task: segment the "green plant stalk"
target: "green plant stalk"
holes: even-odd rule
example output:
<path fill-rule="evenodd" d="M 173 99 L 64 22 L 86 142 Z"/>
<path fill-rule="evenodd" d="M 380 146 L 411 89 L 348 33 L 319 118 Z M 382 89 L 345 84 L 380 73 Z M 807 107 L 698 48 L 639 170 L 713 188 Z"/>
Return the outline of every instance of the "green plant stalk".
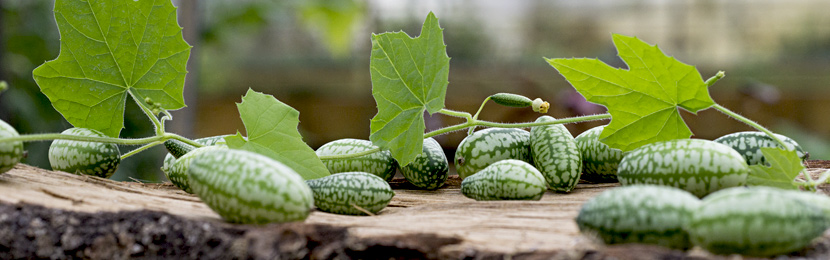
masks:
<path fill-rule="evenodd" d="M 607 119 L 611 118 L 611 114 L 599 114 L 595 115 L 582 116 L 567 118 L 546 122 L 512 123 L 501 123 L 479 120 L 475 120 L 471 117 L 469 117 L 467 122 L 435 130 L 424 134 L 424 139 L 435 136 L 455 131 L 462 130 L 469 127 L 484 126 L 498 128 L 527 128 L 537 126 L 582 122 Z M 381 151 L 381 147 L 369 150 L 358 153 L 339 155 L 319 156 L 319 159 L 324 160 L 346 159 L 358 157 L 374 153 Z M 469 113 L 460 112 L 442 109 L 439 113 L 446 114 L 451 113 L 455 116 L 462 117 L 461 114 L 465 114 L 469 116 Z"/>
<path fill-rule="evenodd" d="M 157 136 L 161 136 L 165 134 L 164 126 L 154 114 L 151 109 L 149 109 L 143 100 L 139 100 L 132 91 L 131 89 L 126 90 L 132 98 L 141 109 L 144 113 L 149 119 L 155 127 L 155 131 Z"/>
<path fill-rule="evenodd" d="M 145 145 L 135 149 L 121 156 L 121 160 L 123 160 L 140 152 L 153 147 L 164 143 L 163 141 L 157 141 Z"/>
<path fill-rule="evenodd" d="M 172 139 L 175 139 L 196 147 L 200 147 L 204 146 L 200 144 L 176 134 L 164 133 L 162 135 L 143 138 L 130 139 L 126 139 L 110 137 L 100 137 L 82 136 L 63 134 L 52 133 L 48 134 L 35 134 L 21 135 L 16 137 L 0 138 L 0 143 L 21 141 L 22 142 L 61 140 L 84 141 L 91 142 L 110 143 L 120 145 L 143 145 L 155 142 L 161 142 Z"/>
<path fill-rule="evenodd" d="M 473 121 L 477 120 L 479 115 L 488 101 L 491 99 L 491 96 L 488 96 L 482 103 L 479 108 L 477 112 L 472 116 Z M 474 132 L 475 128 L 476 127 L 470 127 L 467 134 L 470 135 Z"/>

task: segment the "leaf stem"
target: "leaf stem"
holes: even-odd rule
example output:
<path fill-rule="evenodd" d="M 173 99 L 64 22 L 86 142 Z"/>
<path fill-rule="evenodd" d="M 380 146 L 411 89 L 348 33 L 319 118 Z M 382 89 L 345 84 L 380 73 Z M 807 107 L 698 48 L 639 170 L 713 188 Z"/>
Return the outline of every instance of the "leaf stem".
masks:
<path fill-rule="evenodd" d="M 771 131 L 759 124 L 730 110 L 718 104 L 714 104 L 712 107 L 717 110 L 725 114 L 730 117 L 746 124 L 756 129 L 765 133 L 783 148 L 787 150 L 787 144 L 774 135 Z"/>
<path fill-rule="evenodd" d="M 460 111 L 456 111 L 447 109 L 442 109 L 438 111 L 438 113 L 446 115 L 455 117 L 464 118 L 468 121 L 473 121 L 472 115 L 469 113 Z"/>
<path fill-rule="evenodd" d="M 129 152 L 124 154 L 121 156 L 121 160 L 123 160 L 140 152 L 146 150 L 155 146 L 163 143 L 163 141 L 157 141 L 145 145 L 135 149 Z"/>
<path fill-rule="evenodd" d="M 141 109 L 148 117 L 155 127 L 155 131 L 157 136 L 161 136 L 165 134 L 164 126 L 152 111 L 152 110 L 148 108 L 144 101 L 139 99 L 132 91 L 132 89 L 128 89 L 127 91 L 132 98 Z"/>

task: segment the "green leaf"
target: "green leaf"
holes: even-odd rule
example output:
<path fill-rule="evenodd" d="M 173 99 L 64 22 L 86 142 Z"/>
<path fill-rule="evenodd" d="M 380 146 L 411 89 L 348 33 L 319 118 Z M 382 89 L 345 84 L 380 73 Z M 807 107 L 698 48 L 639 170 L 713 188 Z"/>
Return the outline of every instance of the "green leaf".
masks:
<path fill-rule="evenodd" d="M 169 0 L 116 1 L 108 0 L 56 0 L 54 12 L 61 38 L 60 53 L 56 60 L 47 61 L 33 71 L 34 79 L 55 108 L 74 126 L 99 130 L 109 136 L 117 137 L 123 127 L 124 108 L 127 94 L 143 101 L 147 96 L 166 110 L 174 110 L 184 107 L 183 90 L 187 62 L 191 47 L 183 40 L 181 29 L 177 22 L 176 9 Z"/>
<path fill-rule="evenodd" d="M 444 108 L 444 101 L 448 84 L 449 58 L 446 53 L 446 46 L 443 41 L 443 35 L 437 19 L 431 12 L 424 22 L 420 37 L 412 38 L 403 32 L 389 32 L 372 36 L 372 48 L 370 65 L 372 86 L 372 92 L 378 107 L 378 113 L 371 121 L 370 127 L 371 131 L 370 140 L 380 148 L 390 150 L 394 158 L 403 166 L 413 161 L 416 156 L 422 152 L 423 134 L 425 129 L 424 110 L 432 114 Z"/>
<path fill-rule="evenodd" d="M 648 44 L 634 37 L 614 34 L 613 40 L 620 56 L 629 68 L 628 70 L 612 67 L 596 59 L 575 58 L 569 59 L 545 59 L 558 71 L 589 101 L 606 106 L 613 119 L 600 135 L 601 140 L 611 147 L 627 151 L 649 143 L 678 139 L 688 138 L 693 134 L 679 115 L 678 107 L 683 108 L 693 113 L 709 108 L 715 104 L 709 95 L 707 87 L 696 68 L 678 61 L 672 57 L 666 56 L 657 46 Z"/>
<path fill-rule="evenodd" d="M 248 135 L 247 139 L 238 133 L 234 136 L 224 137 L 229 148 L 251 151 L 270 157 L 292 168 L 306 180 L 319 178 L 330 175 L 326 167 L 317 156 L 314 150 L 304 142 L 298 130 L 299 118 L 299 112 L 293 108 L 281 102 L 272 96 L 257 92 L 250 89 L 237 105 L 240 115 Z"/>
<path fill-rule="evenodd" d="M 768 186 L 786 189 L 797 189 L 798 185 L 794 184 L 795 179 L 805 168 L 802 163 L 801 159 L 798 155 L 795 150 L 785 150 L 780 148 L 768 147 L 760 147 L 761 151 L 770 166 L 760 165 L 751 165 L 749 174 L 747 178 L 747 184 L 757 186 Z"/>

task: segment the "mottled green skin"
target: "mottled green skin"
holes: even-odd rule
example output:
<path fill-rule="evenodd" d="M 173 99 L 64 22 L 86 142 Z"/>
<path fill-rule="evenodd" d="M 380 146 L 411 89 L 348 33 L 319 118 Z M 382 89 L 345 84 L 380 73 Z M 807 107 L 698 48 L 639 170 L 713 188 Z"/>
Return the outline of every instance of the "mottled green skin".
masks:
<path fill-rule="evenodd" d="M 50 146 L 48 153 L 50 164 L 53 170 L 58 170 L 81 175 L 90 175 L 105 178 L 111 177 L 115 172 L 121 160 L 121 155 L 117 145 L 104 143 L 64 140 L 54 140 Z M 106 137 L 104 134 L 97 130 L 82 128 L 71 128 L 62 132 L 62 134 L 93 137 Z"/>
<path fill-rule="evenodd" d="M 461 143 L 459 144 L 455 154 L 455 163 L 459 177 L 464 179 L 480 171 L 491 164 L 502 160 L 509 159 L 521 160 L 527 162 L 532 162 L 529 146 L 530 132 L 521 129 L 507 128 L 490 128 L 477 131 L 463 139 Z"/>
<path fill-rule="evenodd" d="M 725 145 L 711 141 L 699 139 L 680 139 L 645 145 L 633 150 L 627 154 L 619 164 L 618 173 L 618 179 L 622 185 L 643 184 L 654 184 L 674 187 L 686 190 L 700 198 L 721 189 L 746 185 L 749 168 L 745 161 L 736 151 Z"/>
<path fill-rule="evenodd" d="M 171 139 L 164 142 L 164 147 L 168 150 L 169 154 L 178 159 L 187 153 L 197 148 L 196 147 L 175 139 Z"/>
<path fill-rule="evenodd" d="M 687 192 L 679 189 L 652 185 L 633 185 L 613 189 L 606 191 L 584 203 L 576 219 L 577 224 L 581 232 L 586 235 L 595 237 L 607 244 L 633 243 L 652 244 L 678 249 L 687 249 L 692 246 L 688 234 L 683 228 L 687 225 L 692 213 L 700 204 L 699 199 Z"/>
<path fill-rule="evenodd" d="M 206 146 L 212 146 L 218 144 L 224 144 L 224 137 L 231 135 L 221 135 L 219 136 L 215 136 L 200 138 L 194 140 L 195 142 Z M 172 166 L 176 160 L 176 158 L 172 153 L 168 153 L 164 159 L 163 164 L 161 168 L 162 171 L 169 180 L 170 178 L 170 170 Z M 179 151 L 184 151 L 183 149 Z M 183 155 L 187 153 L 182 153 Z"/>
<path fill-rule="evenodd" d="M 765 159 L 760 149 L 762 147 L 779 147 L 778 143 L 763 132 L 753 131 L 746 131 L 729 134 L 718 138 L 713 141 L 724 144 L 734 149 L 743 157 L 744 157 L 748 165 L 754 165 L 758 164 L 763 165 L 767 164 Z M 780 140 L 788 144 L 788 149 L 795 149 L 799 157 L 803 160 L 807 159 L 808 154 L 803 149 L 797 142 L 790 138 L 782 135 L 775 134 Z"/>
<path fill-rule="evenodd" d="M 464 179 L 461 184 L 461 191 L 464 196 L 477 200 L 539 200 L 547 189 L 545 180 L 541 173 L 530 164 L 524 161 L 511 159 L 507 159 L 491 164 L 481 171 Z"/>
<path fill-rule="evenodd" d="M 430 190 L 437 189 L 444 185 L 448 177 L 449 166 L 447 158 L 442 148 L 439 143 L 431 137 L 423 140 L 423 152 L 416 157 L 414 161 L 400 169 L 403 176 L 411 183 L 417 187 Z"/>
<path fill-rule="evenodd" d="M 582 170 L 582 163 L 580 154 L 573 137 L 564 125 L 559 124 L 557 125 L 538 126 L 532 128 L 530 132 L 530 147 L 532 159 L 535 166 L 544 176 L 548 186 L 552 190 L 559 192 L 570 192 L 577 184 L 580 178 Z M 557 120 L 549 116 L 541 116 L 534 122 L 547 122 Z"/>
<path fill-rule="evenodd" d="M 618 149 L 614 149 L 599 141 L 599 137 L 605 126 L 597 126 L 586 131 L 575 137 L 575 141 L 580 153 L 583 165 L 581 178 L 587 181 L 594 182 L 617 182 L 617 168 L 624 155 L 622 151 Z"/>
<path fill-rule="evenodd" d="M 828 227 L 827 218 L 820 209 L 813 207 L 789 193 L 775 188 L 759 187 L 744 188 L 738 187 L 714 193 L 704 199 L 700 207 L 693 213 L 687 229 L 694 244 L 716 254 L 737 254 L 764 257 L 790 253 L 806 247 L 811 241 L 820 236 Z"/>
<path fill-rule="evenodd" d="M 309 215 L 314 204 L 312 192 L 301 176 L 284 164 L 262 155 L 248 151 L 229 149 L 216 149 L 202 153 L 192 160 L 187 172 L 191 189 L 200 199 L 225 220 L 232 223 L 253 224 L 261 224 L 296 221 L 302 221 Z"/>
<path fill-rule="evenodd" d="M 355 158 L 343 159 L 323 160 L 323 162 L 331 174 L 346 172 L 366 172 L 374 174 L 389 182 L 393 178 L 398 167 L 397 163 L 393 158 L 390 151 L 381 151 L 375 153 Z M 318 148 L 315 153 L 319 156 L 341 155 L 357 153 L 377 148 L 370 140 L 352 139 L 341 139 L 329 142 Z"/>
<path fill-rule="evenodd" d="M 321 178 L 305 181 L 313 192 L 315 205 L 319 210 L 336 214 L 353 215 L 365 215 L 366 213 L 359 209 L 363 209 L 374 214 L 386 207 L 395 194 L 388 183 L 383 179 L 373 174 L 364 172 L 343 172 Z"/>
<path fill-rule="evenodd" d="M 19 141 L 15 142 L 8 142 L 0 143 L 0 173 L 4 173 L 8 171 L 16 165 L 23 157 L 23 143 Z M 4 121 L 0 120 L 0 138 L 18 137 L 19 133 L 12 127 Z"/>
<path fill-rule="evenodd" d="M 190 187 L 187 171 L 193 159 L 197 157 L 202 153 L 213 150 L 222 149 L 228 149 L 227 145 L 215 145 L 213 146 L 206 146 L 194 149 L 177 159 L 175 159 L 166 172 L 166 177 L 177 187 L 188 193 L 193 193 Z"/>

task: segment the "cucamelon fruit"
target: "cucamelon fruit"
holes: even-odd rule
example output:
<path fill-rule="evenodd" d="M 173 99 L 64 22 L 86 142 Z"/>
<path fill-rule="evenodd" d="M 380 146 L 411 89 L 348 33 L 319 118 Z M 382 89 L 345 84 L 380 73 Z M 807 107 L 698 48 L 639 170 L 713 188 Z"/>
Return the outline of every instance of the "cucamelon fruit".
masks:
<path fill-rule="evenodd" d="M 165 146 L 168 150 L 169 153 L 165 156 L 161 170 L 169 180 L 170 178 L 170 172 L 174 163 L 178 157 L 179 157 L 196 148 L 182 142 L 178 141 L 169 143 L 165 142 Z M 201 138 L 193 140 L 195 142 L 205 146 L 212 146 L 218 144 L 225 144 L 224 137 L 228 136 L 230 135 L 221 135 L 217 136 L 213 136 Z M 186 175 L 186 171 L 176 173 L 182 175 Z M 174 153 L 179 155 L 175 157 Z M 174 140 L 172 139 L 167 141 Z"/>
<path fill-rule="evenodd" d="M 58 170 L 76 174 L 90 175 L 105 178 L 111 177 L 115 172 L 121 160 L 121 155 L 117 145 L 97 142 L 93 142 L 66 140 L 54 140 L 50 146 L 48 153 L 48 159 L 53 170 Z M 96 130 L 84 128 L 71 128 L 62 132 L 62 134 L 92 137 L 107 137 L 101 132 Z"/>
<path fill-rule="evenodd" d="M 16 165 L 23 157 L 23 143 L 19 141 L 14 142 L 6 142 L 0 143 L 0 173 L 4 173 L 8 171 Z M 0 120 L 0 138 L 18 137 L 19 133 L 12 127 L 4 121 Z"/>
<path fill-rule="evenodd" d="M 455 163 L 458 175 L 463 179 L 468 177 L 496 162 L 507 159 L 513 159 L 531 162 L 529 143 L 530 136 L 529 132 L 521 129 L 507 128 L 489 128 L 483 130 L 477 131 L 463 139 L 461 143 L 459 144 L 455 154 Z"/>
<path fill-rule="evenodd" d="M 575 141 L 580 153 L 583 165 L 581 179 L 593 182 L 617 182 L 617 169 L 619 164 L 623 157 L 624 153 L 618 149 L 611 148 L 607 145 L 599 141 L 599 137 L 605 126 L 597 126 L 582 133 L 575 137 Z"/>
<path fill-rule="evenodd" d="M 621 185 L 644 184 L 652 184 L 676 187 L 688 191 L 696 196 L 701 197 L 721 189 L 745 185 L 749 169 L 745 161 L 736 151 L 725 145 L 711 141 L 699 139 L 681 139 L 648 144 L 635 149 L 626 154 L 620 162 L 617 175 Z"/>
<path fill-rule="evenodd" d="M 686 191 L 674 188 L 654 185 L 631 185 L 612 189 L 604 192 L 584 203 L 576 219 L 577 224 L 581 232 L 587 236 L 597 238 L 606 244 L 634 243 L 653 244 L 678 249 L 686 249 L 691 247 L 689 236 L 684 228 L 688 223 L 692 213 L 700 205 L 700 200 Z"/>
<path fill-rule="evenodd" d="M 193 192 L 208 206 L 225 220 L 232 223 L 253 224 L 262 224 L 280 222 L 300 221 L 305 219 L 309 214 L 314 204 L 312 192 L 301 176 L 287 166 L 275 160 L 253 152 L 230 149 L 215 149 L 200 154 L 194 158 L 187 170 L 190 186 Z"/>
<path fill-rule="evenodd" d="M 447 158 L 441 146 L 437 141 L 430 137 L 423 141 L 423 152 L 417 156 L 414 161 L 400 169 L 402 174 L 407 181 L 417 187 L 430 190 L 437 189 L 444 185 L 448 177 L 449 166 Z"/>
<path fill-rule="evenodd" d="M 479 172 L 464 179 L 461 184 L 461 191 L 464 196 L 477 200 L 539 200 L 547 189 L 545 180 L 541 173 L 530 164 L 524 161 L 511 159 L 499 161 L 488 166 Z"/>
<path fill-rule="evenodd" d="M 190 187 L 188 175 L 187 174 L 187 170 L 192 160 L 204 152 L 219 149 L 228 149 L 227 145 L 216 145 L 212 146 L 206 146 L 194 149 L 181 157 L 174 160 L 167 170 L 166 173 L 167 178 L 177 187 L 188 193 L 193 193 Z"/>
<path fill-rule="evenodd" d="M 828 226 L 827 218 L 822 211 L 790 193 L 776 188 L 762 187 L 738 187 L 717 192 L 705 197 L 700 206 L 692 215 L 687 230 L 693 243 L 715 254 L 738 254 L 765 257 L 789 253 L 802 249 L 826 230 Z"/>
<path fill-rule="evenodd" d="M 536 168 L 541 172 L 545 179 L 549 188 L 558 192 L 570 192 L 576 185 L 579 181 L 582 169 L 582 163 L 580 154 L 573 137 L 564 125 L 559 124 L 557 125 L 550 125 L 533 127 L 530 132 L 530 148 L 533 162 Z M 548 116 L 541 116 L 534 122 L 547 122 L 554 121 L 555 118 Z"/>
<path fill-rule="evenodd" d="M 509 93 L 498 93 L 490 96 L 489 99 L 500 105 L 512 107 L 527 107 L 532 106 L 533 101 L 531 99 L 521 95 Z"/>
<path fill-rule="evenodd" d="M 332 159 L 323 161 L 330 173 L 352 172 L 356 171 L 372 173 L 389 182 L 394 177 L 397 167 L 397 162 L 394 160 L 389 151 L 380 151 L 375 153 L 354 158 L 344 159 Z M 377 148 L 370 140 L 348 139 L 341 139 L 329 142 L 323 145 L 316 150 L 317 156 L 341 155 L 357 153 Z"/>
<path fill-rule="evenodd" d="M 724 144 L 736 150 L 740 155 L 744 157 L 748 165 L 757 165 L 755 164 L 765 165 L 766 161 L 760 149 L 762 147 L 779 147 L 779 144 L 763 132 L 755 131 L 744 131 L 725 135 L 714 140 L 716 142 Z M 775 134 L 777 138 L 787 144 L 786 149 L 795 149 L 799 157 L 803 159 L 807 159 L 808 155 L 798 143 L 792 139 L 783 135 Z"/>
<path fill-rule="evenodd" d="M 313 193 L 315 206 L 322 211 L 338 214 L 353 215 L 364 215 L 368 213 L 374 214 L 386 207 L 394 195 L 394 193 L 389 184 L 383 179 L 373 174 L 364 172 L 343 172 L 316 179 L 306 181 Z"/>

